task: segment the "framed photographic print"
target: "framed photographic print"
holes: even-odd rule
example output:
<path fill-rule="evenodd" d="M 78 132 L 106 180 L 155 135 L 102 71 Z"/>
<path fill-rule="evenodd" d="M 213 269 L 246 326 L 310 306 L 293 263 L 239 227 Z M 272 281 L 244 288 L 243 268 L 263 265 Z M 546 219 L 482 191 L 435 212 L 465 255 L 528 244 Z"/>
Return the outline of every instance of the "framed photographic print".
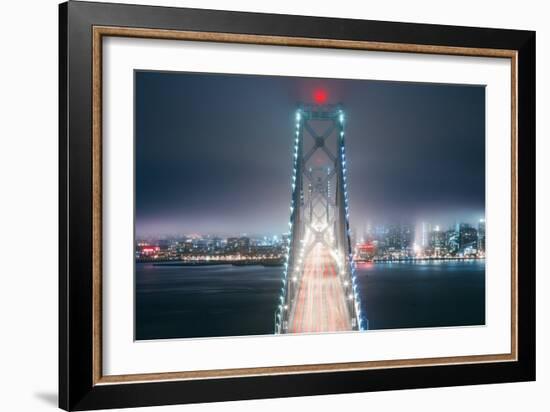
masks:
<path fill-rule="evenodd" d="M 60 6 L 60 408 L 78 410 L 535 380 L 535 32 L 128 5 L 71 1 Z"/>

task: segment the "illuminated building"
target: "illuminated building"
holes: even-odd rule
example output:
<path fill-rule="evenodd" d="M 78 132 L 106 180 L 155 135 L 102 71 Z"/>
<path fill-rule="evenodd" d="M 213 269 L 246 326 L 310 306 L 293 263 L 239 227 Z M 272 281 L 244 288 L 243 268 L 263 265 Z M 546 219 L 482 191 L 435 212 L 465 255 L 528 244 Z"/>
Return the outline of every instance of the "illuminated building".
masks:
<path fill-rule="evenodd" d="M 242 253 L 248 253 L 250 250 L 250 238 L 246 237 L 231 237 L 233 238 L 228 238 L 227 241 L 226 249 L 231 252 Z"/>
<path fill-rule="evenodd" d="M 426 222 L 422 222 L 421 227 L 421 242 L 420 242 L 422 247 L 425 248 L 430 246 L 430 238 L 432 230 L 432 228 L 431 224 Z"/>
<path fill-rule="evenodd" d="M 483 252 L 485 252 L 486 247 L 485 234 L 485 219 L 480 219 L 478 223 L 478 240 L 477 245 L 478 251 Z"/>
<path fill-rule="evenodd" d="M 458 223 L 456 229 L 458 236 L 459 250 L 463 251 L 468 248 L 471 249 L 477 249 L 477 230 L 469 224 L 465 223 Z"/>
<path fill-rule="evenodd" d="M 370 242 L 356 244 L 356 256 L 358 261 L 372 261 L 376 254 L 376 245 L 372 241 Z"/>

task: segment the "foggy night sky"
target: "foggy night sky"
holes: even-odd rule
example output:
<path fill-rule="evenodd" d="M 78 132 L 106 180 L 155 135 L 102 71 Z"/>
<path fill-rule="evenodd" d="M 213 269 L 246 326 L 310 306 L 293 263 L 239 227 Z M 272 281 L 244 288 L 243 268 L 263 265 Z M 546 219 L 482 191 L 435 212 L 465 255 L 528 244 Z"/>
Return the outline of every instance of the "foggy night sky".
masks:
<path fill-rule="evenodd" d="M 265 76 L 247 76 L 135 71 L 135 150 L 136 236 L 201 233 L 206 234 L 279 234 L 288 231 L 295 110 L 300 102 L 310 102 L 313 91 L 320 87 L 328 91 L 329 103 L 342 103 L 346 112 L 346 148 L 351 227 L 362 228 L 368 219 L 373 223 L 402 222 L 414 223 L 419 219 L 439 224 L 452 224 L 456 218 L 473 222 L 484 214 L 485 194 L 485 88 L 481 86 L 464 86 L 358 80 L 321 79 Z"/>

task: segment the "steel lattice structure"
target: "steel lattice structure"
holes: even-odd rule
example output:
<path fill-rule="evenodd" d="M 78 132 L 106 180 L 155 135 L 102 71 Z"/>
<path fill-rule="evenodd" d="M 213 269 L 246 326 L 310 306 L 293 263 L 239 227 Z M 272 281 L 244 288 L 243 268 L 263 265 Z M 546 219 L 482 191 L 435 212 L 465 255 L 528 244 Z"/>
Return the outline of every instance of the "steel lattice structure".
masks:
<path fill-rule="evenodd" d="M 345 143 L 345 112 L 341 105 L 317 105 L 310 104 L 301 106 L 297 109 L 294 137 L 292 188 L 289 229 L 290 235 L 280 297 L 275 315 L 275 334 L 314 331 L 334 331 L 315 324 L 330 325 L 337 308 L 325 307 L 330 304 L 339 307 L 338 313 L 340 317 L 339 330 L 365 330 L 368 323 L 361 313 L 350 240 L 349 213 L 349 201 L 347 187 Z M 310 327 L 302 326 L 304 316 L 309 316 Z M 329 297 L 323 296 L 322 287 L 328 288 Z M 307 314 L 301 306 L 305 306 L 307 301 Z M 323 313 L 315 315 L 314 310 Z M 319 301 L 312 303 L 313 298 Z"/>

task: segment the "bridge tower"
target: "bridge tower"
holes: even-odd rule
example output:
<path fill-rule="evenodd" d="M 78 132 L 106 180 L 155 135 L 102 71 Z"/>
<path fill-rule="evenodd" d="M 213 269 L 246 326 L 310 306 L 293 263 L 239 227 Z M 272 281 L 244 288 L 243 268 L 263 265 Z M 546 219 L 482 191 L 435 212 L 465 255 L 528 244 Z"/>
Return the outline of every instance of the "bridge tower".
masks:
<path fill-rule="evenodd" d="M 303 104 L 296 110 L 295 119 L 292 186 L 289 229 L 290 235 L 280 297 L 275 315 L 275 333 L 330 332 L 348 330 L 367 330 L 367 319 L 362 317 L 350 242 L 349 207 L 345 145 L 345 112 L 343 106 L 331 104 Z"/>

